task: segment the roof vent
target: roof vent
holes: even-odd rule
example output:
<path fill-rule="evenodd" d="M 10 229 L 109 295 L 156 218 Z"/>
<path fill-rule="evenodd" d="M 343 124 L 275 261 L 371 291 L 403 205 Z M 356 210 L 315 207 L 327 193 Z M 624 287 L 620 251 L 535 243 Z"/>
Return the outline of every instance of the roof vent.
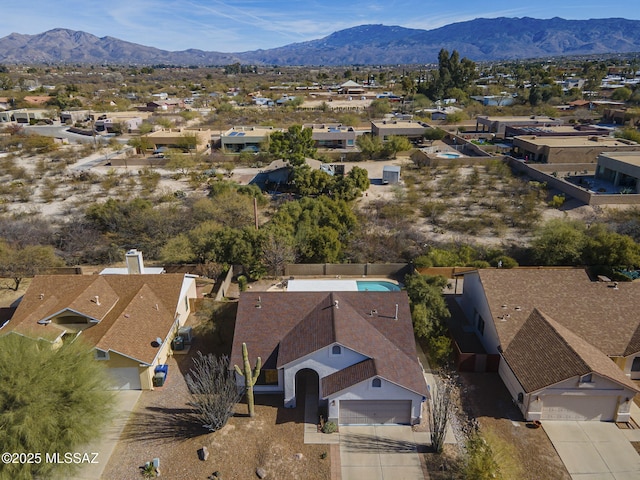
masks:
<path fill-rule="evenodd" d="M 516 311 L 520 311 L 523 309 L 519 306 L 516 306 L 515 309 Z"/>
<path fill-rule="evenodd" d="M 99 297 L 100 296 L 96 295 L 93 300 L 96 305 L 100 306 L 100 302 Z"/>
<path fill-rule="evenodd" d="M 42 300 L 44 299 L 45 295 L 44 293 L 40 293 L 39 295 L 39 299 Z"/>
<path fill-rule="evenodd" d="M 334 302 L 334 306 L 337 310 L 339 308 L 339 304 L 338 300 L 335 300 Z"/>
<path fill-rule="evenodd" d="M 378 309 L 372 309 L 370 312 L 369 316 L 373 317 L 375 315 L 378 313 L 377 310 Z"/>
<path fill-rule="evenodd" d="M 395 313 L 394 320 L 398 320 L 398 314 L 399 306 L 396 302 L 395 307 Z"/>

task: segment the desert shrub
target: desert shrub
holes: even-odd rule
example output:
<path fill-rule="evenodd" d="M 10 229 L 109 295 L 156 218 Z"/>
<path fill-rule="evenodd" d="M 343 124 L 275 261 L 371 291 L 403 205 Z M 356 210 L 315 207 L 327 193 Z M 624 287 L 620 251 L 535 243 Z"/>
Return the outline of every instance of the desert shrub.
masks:
<path fill-rule="evenodd" d="M 328 422 L 325 422 L 322 428 L 322 432 L 328 434 L 335 433 L 337 430 L 337 424 L 331 421 L 326 421 Z"/>
<path fill-rule="evenodd" d="M 565 202 L 566 198 L 564 194 L 560 194 L 556 195 L 553 195 L 553 199 L 549 202 L 549 206 L 552 208 L 560 208 Z"/>

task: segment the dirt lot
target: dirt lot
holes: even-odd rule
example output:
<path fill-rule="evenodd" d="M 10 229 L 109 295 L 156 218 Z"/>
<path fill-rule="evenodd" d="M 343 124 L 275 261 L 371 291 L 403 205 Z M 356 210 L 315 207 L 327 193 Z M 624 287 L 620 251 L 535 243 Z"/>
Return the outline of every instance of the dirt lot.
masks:
<path fill-rule="evenodd" d="M 224 309 L 215 311 L 216 323 L 205 321 L 195 329 L 196 341 L 187 355 L 174 355 L 169 362 L 169 374 L 163 387 L 143 393 L 103 474 L 104 479 L 113 480 L 142 478 L 139 467 L 156 457 L 160 458 L 162 479 L 206 479 L 216 471 L 220 472 L 224 480 L 256 478 L 256 468 L 262 467 L 272 479 L 326 480 L 330 478 L 330 459 L 328 445 L 303 445 L 303 406 L 293 409 L 283 409 L 281 396 L 256 396 L 256 417 L 248 418 L 246 403 L 236 405 L 236 414 L 223 429 L 214 433 L 208 433 L 188 420 L 188 395 L 184 379 L 191 366 L 191 356 L 198 350 L 228 355 L 230 349 L 229 332 L 233 332 L 233 319 L 235 315 L 235 304 L 227 304 Z M 197 450 L 204 446 L 208 448 L 210 455 L 207 461 L 198 460 Z M 195 326 L 200 319 L 191 317 L 189 322 Z M 200 310 L 208 311 L 209 305 Z"/>

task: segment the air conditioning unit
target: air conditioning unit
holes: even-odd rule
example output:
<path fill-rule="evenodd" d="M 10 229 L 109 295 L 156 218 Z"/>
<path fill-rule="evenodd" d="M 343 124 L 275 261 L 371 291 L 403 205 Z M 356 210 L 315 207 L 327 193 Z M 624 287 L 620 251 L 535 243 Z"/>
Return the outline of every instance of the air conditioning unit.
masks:
<path fill-rule="evenodd" d="M 183 326 L 178 329 L 178 336 L 182 337 L 184 341 L 184 344 L 189 345 L 192 343 L 193 337 L 192 331 L 192 327 L 188 326 Z"/>

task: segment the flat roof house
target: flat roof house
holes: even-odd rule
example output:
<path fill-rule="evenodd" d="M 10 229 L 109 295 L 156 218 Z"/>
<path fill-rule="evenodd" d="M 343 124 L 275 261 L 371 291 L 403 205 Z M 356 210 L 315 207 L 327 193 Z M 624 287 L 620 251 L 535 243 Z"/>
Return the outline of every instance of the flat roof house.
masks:
<path fill-rule="evenodd" d="M 595 177 L 604 179 L 612 183 L 616 186 L 630 189 L 632 193 L 640 193 L 640 151 L 634 152 L 607 152 L 601 153 L 598 157 Z"/>
<path fill-rule="evenodd" d="M 476 119 L 476 131 L 480 131 L 494 134 L 499 137 L 504 137 L 506 126 L 532 126 L 545 127 L 564 124 L 562 120 L 557 119 L 545 116 L 485 116 L 479 115 Z"/>
<path fill-rule="evenodd" d="M 254 390 L 258 393 L 284 393 L 284 407 L 296 407 L 301 386 L 307 384 L 306 392 L 317 391 L 320 404 L 328 406 L 328 418 L 341 424 L 414 424 L 420 422 L 422 402 L 427 399 L 428 393 L 422 369 L 417 359 L 410 309 L 406 292 L 245 292 L 240 295 L 230 364 L 242 365 L 242 342 L 246 343 L 252 364 L 258 356 L 262 358 L 263 367 Z M 244 379 L 237 375 L 238 386 L 244 385 Z"/>
<path fill-rule="evenodd" d="M 629 422 L 631 405 L 639 387 L 632 381 L 640 379 L 640 318 L 632 312 L 640 310 L 640 284 L 592 281 L 583 269 L 482 269 L 464 274 L 464 290 L 459 302 L 466 317 L 465 328 L 474 332 L 488 354 L 499 354 L 499 374 L 526 420 L 592 420 Z"/>
<path fill-rule="evenodd" d="M 640 151 L 640 144 L 626 139 L 600 136 L 548 136 L 526 135 L 513 138 L 513 152 L 515 156 L 531 162 L 564 164 L 577 163 L 596 163 L 599 154 L 603 152 L 626 152 Z"/>
<path fill-rule="evenodd" d="M 356 145 L 356 139 L 359 133 L 363 133 L 350 126 L 346 126 L 339 124 L 330 125 L 326 124 L 307 124 L 302 127 L 312 129 L 312 138 L 315 142 L 316 148 L 328 148 L 353 149 Z"/>
<path fill-rule="evenodd" d="M 163 148 L 172 148 L 184 150 L 194 150 L 197 152 L 204 152 L 210 146 L 212 135 L 211 130 L 193 129 L 179 129 L 165 129 L 157 131 L 144 135 L 153 145 L 154 151 Z M 195 139 L 195 145 L 186 140 Z"/>
<path fill-rule="evenodd" d="M 403 136 L 413 141 L 421 141 L 426 131 L 430 127 L 425 123 L 412 120 L 372 120 L 371 125 L 371 130 L 372 134 L 381 138 L 384 143 L 391 136 Z"/>
<path fill-rule="evenodd" d="M 259 152 L 262 146 L 268 144 L 269 136 L 275 131 L 279 131 L 271 127 L 245 126 L 235 126 L 225 132 L 220 137 L 221 148 L 224 152 L 231 153 L 238 153 L 244 151 Z"/>

